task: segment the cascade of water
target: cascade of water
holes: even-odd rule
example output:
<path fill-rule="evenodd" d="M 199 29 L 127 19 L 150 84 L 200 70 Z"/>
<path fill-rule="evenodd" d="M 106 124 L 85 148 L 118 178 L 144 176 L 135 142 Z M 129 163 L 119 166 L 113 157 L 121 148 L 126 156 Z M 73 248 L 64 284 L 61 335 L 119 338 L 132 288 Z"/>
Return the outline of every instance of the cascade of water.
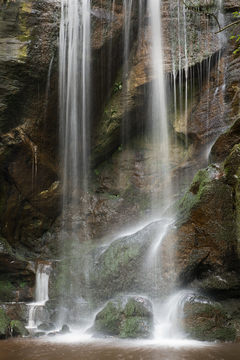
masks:
<path fill-rule="evenodd" d="M 27 327 L 31 329 L 37 327 L 38 323 L 41 319 L 41 315 L 46 302 L 48 301 L 48 290 L 49 278 L 51 269 L 51 265 L 50 264 L 42 263 L 38 263 L 37 267 L 36 276 L 35 298 L 35 302 L 29 304 L 28 326 Z"/>
<path fill-rule="evenodd" d="M 190 291 L 186 290 L 182 290 L 170 296 L 169 296 L 163 304 L 155 304 L 155 331 L 154 335 L 155 339 L 167 339 L 174 338 L 172 339 L 180 338 L 184 338 L 185 335 L 179 324 L 183 318 L 183 313 L 185 302 L 194 294 Z"/>
<path fill-rule="evenodd" d="M 133 0 L 124 0 L 123 2 L 124 14 L 124 43 L 123 66 L 123 98 L 125 114 L 124 116 L 122 130 L 122 139 L 125 145 L 128 141 L 129 137 L 128 114 L 128 107 L 129 85 L 129 58 L 130 52 L 131 30 L 131 24 L 132 10 Z"/>
<path fill-rule="evenodd" d="M 89 155 L 90 139 L 89 135 L 90 123 L 90 64 L 91 60 L 90 51 L 90 23 L 91 13 L 90 0 L 61 0 L 61 17 L 59 51 L 59 87 L 60 97 L 60 148 L 62 167 L 63 197 L 62 200 L 62 226 L 61 241 L 63 245 L 62 255 L 68 262 L 63 273 L 63 285 L 67 290 L 66 296 L 70 302 L 72 298 L 82 299 L 81 287 L 78 276 L 79 268 L 79 260 L 78 255 L 80 251 L 80 241 L 77 228 L 80 222 L 79 217 L 79 210 L 84 219 L 88 210 L 88 202 L 87 198 L 89 166 Z M 69 302 L 65 303 L 65 299 L 61 299 L 62 303 L 61 319 L 58 321 L 65 321 L 67 314 L 72 306 Z M 85 240 L 88 235 L 88 230 L 87 225 L 83 227 Z M 84 196 L 84 201 L 79 202 Z"/>
<path fill-rule="evenodd" d="M 154 188 L 161 181 L 163 185 L 161 198 L 160 198 L 154 194 L 152 201 L 153 212 L 159 213 L 168 205 L 171 197 L 171 183 L 169 179 L 170 168 L 169 161 L 169 145 L 168 124 L 168 120 L 166 102 L 166 91 L 164 75 L 163 55 L 162 44 L 161 13 L 161 1 L 149 0 L 148 4 L 149 6 L 150 23 L 151 29 L 151 49 L 152 71 L 153 80 L 150 95 L 151 102 L 150 107 L 150 121 L 151 133 L 154 149 L 154 155 L 153 170 L 152 168 Z"/>
<path fill-rule="evenodd" d="M 79 194 L 78 189 L 87 190 L 89 139 L 88 131 L 89 127 L 89 121 L 90 63 L 90 0 L 62 0 L 62 10 L 60 32 L 59 56 L 60 62 L 59 70 L 60 76 L 60 142 L 62 158 L 63 198 L 63 208 L 68 204 L 79 203 Z"/>
<path fill-rule="evenodd" d="M 60 84 L 61 140 L 63 179 L 63 218 L 67 207 L 79 207 L 80 187 L 85 193 L 88 188 L 87 177 L 88 179 L 89 127 L 90 69 L 90 0 L 62 0 L 62 14 L 60 34 Z M 158 189 L 161 183 L 161 195 L 153 194 L 152 199 L 152 213 L 157 219 L 172 201 L 172 189 L 170 177 L 170 146 L 164 69 L 161 22 L 161 0 L 148 0 L 148 5 L 151 34 L 152 83 L 149 96 L 150 101 L 149 112 L 151 136 L 154 150 L 154 159 L 152 167 L 153 181 L 153 190 Z M 179 102 L 180 113 L 185 113 L 185 123 L 187 119 L 189 83 L 189 68 L 187 41 L 187 20 L 185 15 L 182 17 L 180 0 L 177 0 L 177 25 L 179 32 L 177 42 L 178 54 L 173 54 L 174 106 L 175 119 L 177 115 Z M 79 267 L 84 268 L 85 286 L 88 281 L 88 268 L 85 260 L 80 255 L 79 238 L 70 220 L 72 248 L 64 254 L 69 260 L 68 276 L 63 286 L 71 302 L 72 316 L 78 321 L 79 308 L 86 305 L 86 298 L 80 288 Z M 155 315 L 157 319 L 155 338 L 182 336 L 177 321 L 182 312 L 188 293 L 184 291 L 170 297 L 165 304 L 155 303 Z M 124 26 L 123 93 L 125 104 L 125 112 L 127 113 L 127 99 L 129 88 L 129 61 L 131 46 L 131 19 L 133 4 L 132 0 L 123 0 L 124 14 Z M 149 263 L 156 267 L 161 268 L 161 264 L 156 264 L 156 257 L 161 250 L 162 243 L 169 227 L 173 222 L 172 218 L 162 217 L 162 226 L 159 230 L 159 235 L 147 255 Z M 153 281 L 156 289 L 161 278 L 155 269 L 151 270 L 154 274 Z M 128 126 L 126 118 L 123 124 L 123 137 L 127 143 Z M 139 4 L 139 19 L 143 17 L 143 0 Z M 199 78 L 201 83 L 203 70 L 202 63 L 199 67 Z M 112 4 L 111 22 L 114 18 L 115 0 Z M 184 51 L 183 53 L 180 39 L 180 35 L 184 35 Z M 67 312 L 71 312 L 69 304 L 63 306 Z M 182 88 L 185 85 L 185 96 L 182 101 Z M 35 310 L 31 309 L 31 318 L 35 317 Z M 73 306 L 73 295 L 75 299 L 75 303 L 78 308 Z M 63 237 L 66 229 L 63 223 Z M 185 63 L 181 58 L 185 55 Z M 185 84 L 183 78 L 185 68 Z M 208 64 L 209 72 L 211 60 Z M 182 19 L 184 23 L 182 32 Z M 159 296 L 157 288 L 156 295 Z"/>

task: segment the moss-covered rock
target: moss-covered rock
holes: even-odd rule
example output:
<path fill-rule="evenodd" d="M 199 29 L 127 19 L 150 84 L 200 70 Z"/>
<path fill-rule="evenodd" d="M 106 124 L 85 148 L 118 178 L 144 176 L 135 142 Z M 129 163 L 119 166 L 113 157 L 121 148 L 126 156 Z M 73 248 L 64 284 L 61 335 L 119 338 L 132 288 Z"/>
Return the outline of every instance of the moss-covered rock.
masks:
<path fill-rule="evenodd" d="M 238 273 L 235 271 L 229 272 L 225 271 L 219 272 L 221 271 L 212 272 L 208 271 L 207 273 L 203 273 L 199 278 L 194 280 L 191 284 L 192 289 L 198 289 L 202 292 L 210 294 L 214 296 L 220 296 L 224 298 L 231 297 L 236 297 L 240 295 L 240 281 Z"/>
<path fill-rule="evenodd" d="M 96 332 L 102 332 L 103 334 L 110 335 L 118 335 L 119 333 L 119 329 L 121 321 L 121 311 L 118 306 L 111 302 L 109 302 L 100 313 L 97 314 L 94 327 Z"/>
<path fill-rule="evenodd" d="M 9 331 L 10 319 L 6 314 L 4 310 L 0 308 L 0 338 L 5 338 L 9 336 Z"/>
<path fill-rule="evenodd" d="M 184 328 L 186 332 L 191 338 L 202 341 L 234 341 L 236 336 L 236 331 L 229 323 L 228 318 L 221 305 L 217 303 L 208 303 L 205 301 L 198 301 L 197 299 L 193 299 L 187 302 L 184 307 Z"/>
<path fill-rule="evenodd" d="M 100 248 L 97 253 L 94 260 L 94 267 L 91 269 L 90 278 L 91 289 L 93 290 L 93 298 L 100 300 L 106 300 L 120 293 L 128 291 L 140 291 L 144 286 L 144 276 L 139 273 L 143 273 L 142 264 L 143 257 L 146 255 L 146 251 L 156 238 L 159 231 L 159 223 L 155 222 L 147 226 L 143 229 L 131 235 L 120 238 L 114 241 L 108 246 L 102 249 Z"/>
<path fill-rule="evenodd" d="M 112 301 L 108 302 L 106 306 L 97 315 L 95 319 L 94 328 L 94 334 L 99 335 L 117 336 L 123 338 L 149 338 L 152 333 L 153 323 L 152 306 L 149 300 L 141 297 L 130 297 L 126 298 L 122 297 L 118 297 Z"/>
<path fill-rule="evenodd" d="M 123 338 L 147 338 L 151 337 L 152 331 L 152 325 L 149 321 L 149 320 L 142 317 L 135 316 L 135 317 L 128 318 L 124 320 L 123 321 L 121 325 L 120 332 L 120 337 Z"/>
<path fill-rule="evenodd" d="M 20 337 L 27 336 L 29 334 L 28 330 L 27 330 L 22 322 L 18 320 L 12 320 L 10 323 L 10 332 L 12 336 L 22 336 Z"/>

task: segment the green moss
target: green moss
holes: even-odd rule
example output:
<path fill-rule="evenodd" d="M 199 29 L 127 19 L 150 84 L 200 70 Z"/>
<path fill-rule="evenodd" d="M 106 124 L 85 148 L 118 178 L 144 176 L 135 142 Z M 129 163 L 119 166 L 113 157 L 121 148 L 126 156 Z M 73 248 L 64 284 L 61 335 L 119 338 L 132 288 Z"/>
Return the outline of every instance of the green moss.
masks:
<path fill-rule="evenodd" d="M 21 321 L 17 320 L 12 320 L 10 323 L 10 331 L 13 337 L 14 336 L 27 336 L 29 334 L 27 329 L 25 327 Z"/>
<path fill-rule="evenodd" d="M 10 320 L 8 316 L 6 314 L 3 309 L 0 308 L 0 338 L 4 338 L 8 336 L 9 332 L 9 328 Z"/>
<path fill-rule="evenodd" d="M 144 318 L 134 316 L 136 317 L 131 317 L 124 320 L 121 325 L 120 332 L 120 337 L 123 338 L 128 338 L 149 337 L 150 328 L 148 323 Z"/>
<path fill-rule="evenodd" d="M 118 307 L 111 302 L 109 302 L 106 306 L 97 316 L 95 322 L 95 329 L 104 333 L 105 334 L 114 335 L 118 335 L 119 333 L 119 327 L 121 319 L 121 313 Z"/>
<path fill-rule="evenodd" d="M 15 288 L 10 281 L 6 280 L 0 280 L 0 300 L 5 302 L 10 301 L 14 300 L 13 299 Z"/>
<path fill-rule="evenodd" d="M 193 208 L 197 207 L 200 202 L 203 198 L 205 196 L 211 192 L 213 188 L 217 190 L 215 186 L 215 182 L 216 182 L 221 173 L 221 169 L 218 168 L 214 165 L 210 165 L 208 168 L 198 171 L 194 178 L 192 183 L 182 199 L 180 201 L 178 205 L 178 212 L 179 222 L 182 223 L 189 219 L 190 214 Z"/>
<path fill-rule="evenodd" d="M 138 316 L 139 317 L 145 317 L 149 316 L 149 312 L 145 306 L 141 303 L 136 301 L 134 298 L 130 298 L 127 303 L 124 310 L 124 313 L 126 317 Z"/>

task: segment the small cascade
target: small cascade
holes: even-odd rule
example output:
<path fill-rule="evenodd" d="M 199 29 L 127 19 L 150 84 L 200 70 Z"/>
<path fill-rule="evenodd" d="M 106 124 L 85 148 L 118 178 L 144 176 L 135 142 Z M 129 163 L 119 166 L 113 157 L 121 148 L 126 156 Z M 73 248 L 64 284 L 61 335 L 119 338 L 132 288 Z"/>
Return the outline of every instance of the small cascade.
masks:
<path fill-rule="evenodd" d="M 48 290 L 49 278 L 51 269 L 51 265 L 48 263 L 38 263 L 37 266 L 36 277 L 35 298 L 35 302 L 33 303 L 28 304 L 29 308 L 29 311 L 28 324 L 27 328 L 32 329 L 33 329 L 37 328 L 38 324 L 42 321 L 44 320 L 44 307 L 49 298 L 48 295 Z"/>
<path fill-rule="evenodd" d="M 167 298 L 164 303 L 154 303 L 155 326 L 154 337 L 156 340 L 163 339 L 182 339 L 186 337 L 180 325 L 182 318 L 183 320 L 184 311 L 183 313 L 185 302 L 194 294 L 188 290 L 182 290 Z"/>
<path fill-rule="evenodd" d="M 123 131 L 122 138 L 124 144 L 128 143 L 129 137 L 129 129 L 128 120 L 129 120 L 127 115 L 128 111 L 128 107 L 129 85 L 129 68 L 130 66 L 129 61 L 130 51 L 131 31 L 132 31 L 131 27 L 131 23 L 132 11 L 133 1 L 131 0 L 125 0 L 123 1 L 124 13 L 124 52 L 123 63 L 124 61 L 123 68 L 123 74 L 122 78 L 123 82 L 123 98 L 125 114 L 123 120 L 122 133 Z"/>

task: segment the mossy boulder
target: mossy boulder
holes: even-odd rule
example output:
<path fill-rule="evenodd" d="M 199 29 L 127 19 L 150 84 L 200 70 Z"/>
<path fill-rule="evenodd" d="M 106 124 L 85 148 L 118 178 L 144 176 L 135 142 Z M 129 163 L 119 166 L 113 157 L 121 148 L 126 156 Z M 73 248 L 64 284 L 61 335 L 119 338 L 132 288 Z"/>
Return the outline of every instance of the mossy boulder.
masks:
<path fill-rule="evenodd" d="M 190 338 L 202 341 L 234 341 L 236 337 L 236 331 L 232 325 L 229 322 L 227 315 L 220 304 L 215 302 L 208 302 L 207 300 L 194 298 L 185 303 L 184 310 L 184 327 L 185 331 L 189 336 Z"/>
<path fill-rule="evenodd" d="M 22 322 L 18 320 L 12 320 L 10 323 L 10 332 L 12 336 L 21 336 L 21 337 L 29 335 L 29 334 L 28 330 L 27 330 Z"/>
<path fill-rule="evenodd" d="M 144 276 L 142 266 L 142 262 L 147 250 L 156 238 L 159 232 L 159 222 L 155 222 L 147 226 L 143 229 L 131 235 L 120 238 L 114 241 L 108 246 L 104 248 L 99 248 L 94 259 L 94 265 L 91 270 L 90 279 L 91 289 L 93 289 L 93 299 L 102 300 L 106 300 L 120 293 L 128 291 L 143 291 L 144 285 Z"/>
<path fill-rule="evenodd" d="M 4 310 L 0 308 L 0 339 L 5 338 L 9 336 L 9 331 L 10 319 L 6 314 Z"/>
<path fill-rule="evenodd" d="M 96 316 L 94 326 L 94 331 L 95 335 L 117 336 L 121 338 L 147 338 L 151 337 L 153 325 L 152 305 L 151 305 L 150 301 L 142 297 L 135 296 L 126 298 L 120 297 L 107 303 L 105 307 Z"/>

